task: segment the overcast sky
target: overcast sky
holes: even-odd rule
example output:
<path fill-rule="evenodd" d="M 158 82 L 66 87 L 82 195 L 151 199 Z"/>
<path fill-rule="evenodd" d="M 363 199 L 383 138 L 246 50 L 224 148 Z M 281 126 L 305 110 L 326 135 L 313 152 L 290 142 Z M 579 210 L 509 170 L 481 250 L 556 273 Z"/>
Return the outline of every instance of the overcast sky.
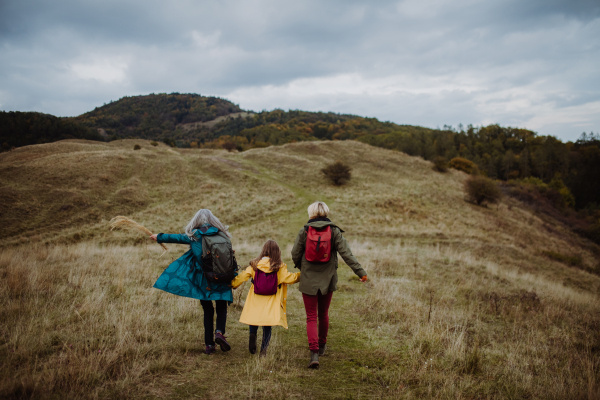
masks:
<path fill-rule="evenodd" d="M 566 140 L 576 140 L 582 132 L 600 131 L 600 0 L 515 0 L 297 1 L 65 0 L 0 0 L 0 109 L 7 111 L 38 111 L 61 116 L 75 116 L 123 96 L 165 92 L 195 93 L 224 97 L 249 110 L 294 109 L 351 113 L 399 123 L 432 127 L 462 124 L 486 125 L 492 123 L 527 128 Z"/>

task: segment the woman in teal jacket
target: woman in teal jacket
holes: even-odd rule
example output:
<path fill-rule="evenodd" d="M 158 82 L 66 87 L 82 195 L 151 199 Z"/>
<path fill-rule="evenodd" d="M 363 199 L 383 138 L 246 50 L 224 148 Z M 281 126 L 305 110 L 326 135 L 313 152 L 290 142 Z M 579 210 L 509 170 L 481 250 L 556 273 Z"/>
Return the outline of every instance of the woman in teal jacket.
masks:
<path fill-rule="evenodd" d="M 201 258 L 202 252 L 202 236 L 216 235 L 220 231 L 230 238 L 228 227 L 224 225 L 207 209 L 200 209 L 186 227 L 184 234 L 168 234 L 162 233 L 151 235 L 150 238 L 160 243 L 174 243 L 190 245 L 190 250 L 172 263 L 168 267 L 158 279 L 154 285 L 154 287 L 176 295 L 193 298 L 200 300 L 204 313 L 205 345 L 206 345 L 205 354 L 212 354 L 215 350 L 215 343 L 220 345 L 221 350 L 228 352 L 231 348 L 224 335 L 225 331 L 228 305 L 233 302 L 232 287 L 228 284 L 219 284 L 208 281 L 202 270 Z M 216 307 L 217 316 L 216 323 L 216 329 L 213 337 L 213 319 Z M 211 302 L 215 300 L 215 308 Z"/>

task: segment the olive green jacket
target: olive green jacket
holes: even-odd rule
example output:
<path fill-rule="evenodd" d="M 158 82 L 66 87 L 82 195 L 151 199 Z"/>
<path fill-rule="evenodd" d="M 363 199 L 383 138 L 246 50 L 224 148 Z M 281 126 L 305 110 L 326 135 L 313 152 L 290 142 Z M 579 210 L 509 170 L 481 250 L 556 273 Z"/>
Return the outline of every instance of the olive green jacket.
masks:
<path fill-rule="evenodd" d="M 324 221 L 315 221 L 305 225 L 320 229 L 328 225 L 332 227 L 332 254 L 329 262 L 325 263 L 312 263 L 306 260 L 305 255 L 305 249 L 307 233 L 304 227 L 299 232 L 292 250 L 292 259 L 296 268 L 300 269 L 301 273 L 299 287 L 300 292 L 310 295 L 317 295 L 319 291 L 324 295 L 331 291 L 337 291 L 337 284 L 338 252 L 348 266 L 360 277 L 365 276 L 366 273 L 352 253 L 350 248 L 346 240 L 342 234 L 343 231 L 332 222 Z"/>

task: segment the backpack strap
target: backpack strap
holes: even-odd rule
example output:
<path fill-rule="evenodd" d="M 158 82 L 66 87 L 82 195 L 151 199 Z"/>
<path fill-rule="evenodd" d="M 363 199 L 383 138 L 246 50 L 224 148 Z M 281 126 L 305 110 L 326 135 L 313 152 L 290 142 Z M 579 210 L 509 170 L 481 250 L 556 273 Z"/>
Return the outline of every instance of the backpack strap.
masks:
<path fill-rule="evenodd" d="M 230 242 L 231 240 L 225 233 L 219 230 L 217 234 L 216 235 L 220 236 Z"/>

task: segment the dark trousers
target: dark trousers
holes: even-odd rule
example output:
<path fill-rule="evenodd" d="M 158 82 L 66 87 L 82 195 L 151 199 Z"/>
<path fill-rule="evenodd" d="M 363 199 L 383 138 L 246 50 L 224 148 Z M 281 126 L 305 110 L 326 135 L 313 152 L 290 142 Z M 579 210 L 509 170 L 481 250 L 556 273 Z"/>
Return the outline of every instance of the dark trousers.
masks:
<path fill-rule="evenodd" d="M 318 352 L 320 344 L 322 346 L 326 344 L 329 325 L 329 317 L 328 312 L 332 297 L 333 292 L 329 291 L 325 296 L 319 291 L 317 295 L 311 296 L 313 295 L 302 294 L 307 318 L 307 333 L 309 345 L 309 349 L 314 352 Z"/>
<path fill-rule="evenodd" d="M 261 346 L 261 351 L 265 350 L 268 348 L 269 344 L 271 338 L 272 328 L 271 326 L 263 326 L 263 334 Z M 250 333 L 257 334 L 258 330 L 258 326 L 255 326 L 249 325 Z"/>
<path fill-rule="evenodd" d="M 225 300 L 215 300 L 215 307 L 213 307 L 213 302 L 206 300 L 200 300 L 204 313 L 205 345 L 215 345 L 214 338 L 214 327 L 213 322 L 215 309 L 216 307 L 216 330 L 222 332 L 220 333 L 225 334 L 226 321 L 227 317 L 227 310 L 228 302 Z"/>

